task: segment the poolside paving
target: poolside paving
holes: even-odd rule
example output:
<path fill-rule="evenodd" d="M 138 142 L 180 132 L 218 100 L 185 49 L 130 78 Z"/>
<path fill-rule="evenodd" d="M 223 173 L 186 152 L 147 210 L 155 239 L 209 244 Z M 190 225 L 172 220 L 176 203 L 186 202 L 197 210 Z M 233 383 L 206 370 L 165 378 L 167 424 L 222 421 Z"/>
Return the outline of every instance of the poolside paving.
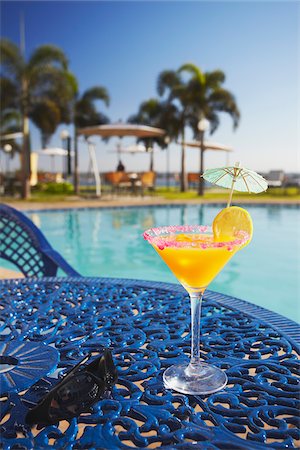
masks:
<path fill-rule="evenodd" d="M 1 267 L 0 268 L 0 279 L 11 279 L 20 278 L 24 278 L 24 276 L 22 273 L 11 270 L 5 269 Z"/>
<path fill-rule="evenodd" d="M 159 197 L 147 196 L 149 197 L 134 197 L 130 196 L 122 197 L 104 197 L 100 199 L 85 199 L 77 197 L 63 201 L 49 202 L 43 202 L 21 201 L 18 200 L 5 202 L 7 204 L 19 210 L 53 210 L 60 209 L 93 208 L 119 207 L 134 206 L 145 206 L 195 204 L 222 204 L 226 205 L 227 200 L 215 198 L 216 199 L 197 199 L 171 200 Z M 235 199 L 233 204 L 237 204 L 286 205 L 300 205 L 300 199 L 285 198 L 284 200 L 275 198 L 273 199 L 260 197 L 248 199 L 246 197 L 241 199 Z"/>

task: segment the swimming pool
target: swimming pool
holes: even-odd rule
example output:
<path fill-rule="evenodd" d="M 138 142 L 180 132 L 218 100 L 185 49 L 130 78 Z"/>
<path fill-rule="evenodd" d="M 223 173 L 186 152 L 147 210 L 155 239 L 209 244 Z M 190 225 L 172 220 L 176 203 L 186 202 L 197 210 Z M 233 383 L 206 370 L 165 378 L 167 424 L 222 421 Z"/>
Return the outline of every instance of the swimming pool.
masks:
<path fill-rule="evenodd" d="M 64 256 L 71 265 L 83 275 L 96 276 L 123 277 L 171 282 L 178 282 L 152 248 L 141 236 L 145 229 L 155 226 L 175 224 L 211 224 L 213 219 L 222 206 L 214 205 L 174 205 L 170 206 L 70 210 L 43 212 L 31 212 L 27 214 L 43 231 L 52 245 Z M 277 312 L 299 322 L 300 309 L 299 280 L 300 275 L 299 260 L 299 239 L 300 208 L 296 206 L 247 206 L 254 222 L 254 234 L 252 242 L 248 247 L 236 254 L 210 286 L 210 289 L 247 300 Z"/>

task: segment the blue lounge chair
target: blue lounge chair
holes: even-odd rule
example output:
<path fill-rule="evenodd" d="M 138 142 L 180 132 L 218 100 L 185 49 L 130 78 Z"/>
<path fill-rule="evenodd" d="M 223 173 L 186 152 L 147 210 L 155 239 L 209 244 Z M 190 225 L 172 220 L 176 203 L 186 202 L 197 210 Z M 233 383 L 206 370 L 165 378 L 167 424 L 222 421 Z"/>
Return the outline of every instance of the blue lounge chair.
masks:
<path fill-rule="evenodd" d="M 34 225 L 32 221 L 23 214 L 13 208 L 0 203 L 0 257 L 15 264 L 25 276 L 35 276 L 39 277 L 44 276 L 55 276 L 59 267 L 69 276 L 77 277 L 81 276 L 78 272 L 73 269 L 58 252 L 53 249 L 40 230 Z"/>

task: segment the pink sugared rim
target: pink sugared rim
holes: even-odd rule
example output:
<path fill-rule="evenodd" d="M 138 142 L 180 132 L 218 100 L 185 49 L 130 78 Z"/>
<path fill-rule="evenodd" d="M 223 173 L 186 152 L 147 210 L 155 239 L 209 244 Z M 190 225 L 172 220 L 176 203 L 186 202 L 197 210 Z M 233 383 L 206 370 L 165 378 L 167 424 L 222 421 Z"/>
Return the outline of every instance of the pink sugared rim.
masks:
<path fill-rule="evenodd" d="M 172 239 L 172 235 L 180 233 L 212 233 L 212 228 L 208 226 L 198 225 L 181 225 L 179 226 L 165 226 L 148 229 L 143 234 L 144 239 L 161 250 L 167 247 L 174 247 L 178 248 L 187 247 L 191 247 L 191 242 L 177 241 L 176 239 Z M 235 246 L 243 246 L 249 239 L 249 234 L 243 231 L 236 232 L 237 238 L 231 241 L 217 242 L 210 242 L 208 243 L 193 241 L 193 248 L 200 248 L 204 249 L 213 248 L 220 248 L 225 247 L 229 250 L 233 250 Z M 163 239 L 167 235 L 169 239 Z"/>

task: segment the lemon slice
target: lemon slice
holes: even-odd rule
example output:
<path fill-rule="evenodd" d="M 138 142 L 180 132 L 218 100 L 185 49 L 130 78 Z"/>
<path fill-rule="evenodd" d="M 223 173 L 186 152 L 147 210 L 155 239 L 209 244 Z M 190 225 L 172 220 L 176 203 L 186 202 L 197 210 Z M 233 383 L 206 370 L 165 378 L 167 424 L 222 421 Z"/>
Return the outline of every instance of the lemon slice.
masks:
<path fill-rule="evenodd" d="M 253 225 L 251 217 L 249 213 L 244 209 L 240 207 L 235 206 L 231 206 L 224 209 L 219 212 L 215 218 L 212 225 L 214 237 L 215 240 L 220 242 L 223 241 L 231 241 L 237 238 L 239 232 L 244 232 L 248 234 L 249 238 L 243 247 L 249 244 L 252 238 L 253 232 Z"/>

